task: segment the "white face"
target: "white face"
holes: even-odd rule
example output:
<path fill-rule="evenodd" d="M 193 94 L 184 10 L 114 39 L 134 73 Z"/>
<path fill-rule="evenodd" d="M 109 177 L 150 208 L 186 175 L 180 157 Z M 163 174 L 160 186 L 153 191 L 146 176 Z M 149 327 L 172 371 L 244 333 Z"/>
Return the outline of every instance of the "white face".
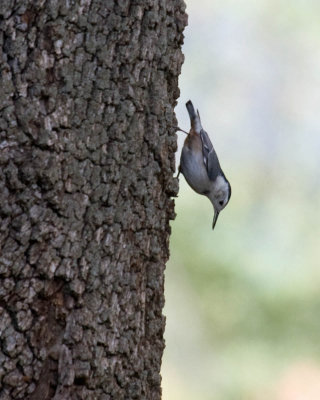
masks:
<path fill-rule="evenodd" d="M 215 207 L 216 207 L 218 211 L 220 211 L 227 205 L 228 201 L 228 197 L 224 194 L 215 202 Z"/>
<path fill-rule="evenodd" d="M 213 220 L 212 229 L 215 227 L 220 211 L 227 205 L 230 198 L 230 186 L 226 180 L 221 176 L 218 176 L 216 180 L 213 182 L 211 191 L 209 195 L 208 196 L 212 203 L 214 208 L 214 216 Z"/>
<path fill-rule="evenodd" d="M 220 211 L 227 205 L 229 198 L 229 186 L 227 182 L 220 176 L 219 175 L 214 183 L 214 186 L 212 191 L 211 200 L 215 209 L 219 212 Z"/>

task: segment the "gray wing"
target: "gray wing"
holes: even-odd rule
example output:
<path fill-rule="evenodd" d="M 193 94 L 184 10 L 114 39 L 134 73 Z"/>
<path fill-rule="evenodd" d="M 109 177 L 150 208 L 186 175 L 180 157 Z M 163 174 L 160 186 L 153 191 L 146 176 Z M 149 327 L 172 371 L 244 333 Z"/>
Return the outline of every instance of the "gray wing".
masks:
<path fill-rule="evenodd" d="M 210 139 L 207 133 L 202 129 L 200 132 L 200 136 L 202 143 L 203 160 L 210 180 L 214 181 L 217 177 L 219 174 L 221 169 L 218 158 L 215 151 Z"/>

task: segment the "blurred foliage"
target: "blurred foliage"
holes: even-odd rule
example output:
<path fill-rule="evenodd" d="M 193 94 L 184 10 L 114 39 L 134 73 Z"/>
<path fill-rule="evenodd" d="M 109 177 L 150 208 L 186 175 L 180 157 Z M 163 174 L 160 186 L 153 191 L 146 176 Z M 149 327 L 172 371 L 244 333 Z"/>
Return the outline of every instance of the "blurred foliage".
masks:
<path fill-rule="evenodd" d="M 204 127 L 211 137 L 225 172 L 232 185 L 231 202 L 220 215 L 215 231 L 211 230 L 213 211 L 209 200 L 192 192 L 181 176 L 179 197 L 176 201 L 177 219 L 172 223 L 171 256 L 166 273 L 166 347 L 163 363 L 163 400 L 197 399 L 204 400 L 294 400 L 298 399 L 313 400 L 320 398 L 320 321 L 318 314 L 320 303 L 319 241 L 320 237 L 320 179 L 319 158 L 320 143 L 318 110 L 320 102 L 319 79 L 320 55 L 319 16 L 320 4 L 314 1 L 223 0 L 198 2 L 189 0 L 187 4 L 189 17 L 184 50 L 186 58 L 180 81 L 181 98 L 176 110 L 180 128 L 188 129 L 189 123 L 184 104 L 190 97 L 200 111 Z M 179 136 L 180 149 L 184 137 Z"/>

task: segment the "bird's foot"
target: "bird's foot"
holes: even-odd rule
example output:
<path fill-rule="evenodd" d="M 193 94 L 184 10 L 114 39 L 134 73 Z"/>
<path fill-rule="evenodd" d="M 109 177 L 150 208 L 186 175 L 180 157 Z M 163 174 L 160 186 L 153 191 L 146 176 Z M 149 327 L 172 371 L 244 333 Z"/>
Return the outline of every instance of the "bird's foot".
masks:
<path fill-rule="evenodd" d="M 185 131 L 178 127 L 175 127 L 176 132 L 177 131 L 180 131 L 188 135 L 188 132 Z"/>

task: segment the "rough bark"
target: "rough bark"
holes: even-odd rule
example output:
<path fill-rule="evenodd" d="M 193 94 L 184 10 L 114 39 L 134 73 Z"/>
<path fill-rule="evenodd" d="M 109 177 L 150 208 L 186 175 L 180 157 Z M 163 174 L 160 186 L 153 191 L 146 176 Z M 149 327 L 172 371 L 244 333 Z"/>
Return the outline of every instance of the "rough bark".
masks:
<path fill-rule="evenodd" d="M 0 2 L 0 55 L 1 59 L 0 94 L 0 334 L 0 399 L 87 399 L 161 399 L 160 370 L 165 320 L 162 314 L 165 263 L 168 257 L 169 220 L 175 217 L 172 198 L 177 192 L 177 183 L 173 176 L 176 145 L 174 106 L 179 93 L 177 84 L 183 57 L 180 49 L 186 22 L 185 6 L 183 0 L 78 0 L 9 0 Z"/>

